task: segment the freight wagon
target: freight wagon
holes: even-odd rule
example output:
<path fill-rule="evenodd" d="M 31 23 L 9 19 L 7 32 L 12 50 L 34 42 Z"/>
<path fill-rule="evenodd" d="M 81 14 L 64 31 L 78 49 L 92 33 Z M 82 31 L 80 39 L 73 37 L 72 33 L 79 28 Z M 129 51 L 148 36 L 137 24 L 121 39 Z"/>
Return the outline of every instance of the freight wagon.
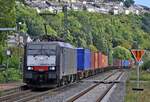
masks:
<path fill-rule="evenodd" d="M 131 68 L 134 64 L 134 60 L 122 60 L 122 68 Z"/>
<path fill-rule="evenodd" d="M 129 68 L 130 66 L 130 64 L 129 60 L 122 60 L 122 68 Z"/>
<path fill-rule="evenodd" d="M 91 51 L 88 49 L 81 48 L 77 48 L 77 67 L 78 75 L 79 79 L 81 79 L 89 76 L 91 71 Z"/>
<path fill-rule="evenodd" d="M 122 66 L 122 61 L 119 59 L 113 59 L 113 66 L 119 68 L 123 67 Z"/>

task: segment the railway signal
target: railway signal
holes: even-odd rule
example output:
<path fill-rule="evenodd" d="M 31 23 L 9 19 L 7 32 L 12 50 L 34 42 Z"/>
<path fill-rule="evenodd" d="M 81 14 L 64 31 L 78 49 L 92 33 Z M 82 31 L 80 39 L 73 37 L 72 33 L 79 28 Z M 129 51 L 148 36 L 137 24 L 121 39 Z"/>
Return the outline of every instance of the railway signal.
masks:
<path fill-rule="evenodd" d="M 133 55 L 137 63 L 137 87 L 136 88 L 132 88 L 132 90 L 141 91 L 143 91 L 142 87 L 141 89 L 139 85 L 140 73 L 140 63 L 142 60 L 143 55 L 145 54 L 145 50 L 140 50 L 136 49 L 138 50 L 131 50 L 131 52 Z"/>

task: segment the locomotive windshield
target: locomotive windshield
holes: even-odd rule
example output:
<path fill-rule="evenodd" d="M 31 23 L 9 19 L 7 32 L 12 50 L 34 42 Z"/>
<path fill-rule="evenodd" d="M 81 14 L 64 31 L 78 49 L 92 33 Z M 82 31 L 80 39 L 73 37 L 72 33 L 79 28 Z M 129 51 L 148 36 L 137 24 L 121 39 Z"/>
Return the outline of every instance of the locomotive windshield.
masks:
<path fill-rule="evenodd" d="M 27 46 L 27 66 L 55 66 L 56 64 L 56 45 L 51 45 L 35 44 L 31 45 L 33 44 Z"/>
<path fill-rule="evenodd" d="M 36 56 L 37 55 L 47 55 L 48 56 L 57 54 L 56 53 L 56 46 L 54 45 L 29 45 L 27 50 L 27 54 L 30 55 Z"/>

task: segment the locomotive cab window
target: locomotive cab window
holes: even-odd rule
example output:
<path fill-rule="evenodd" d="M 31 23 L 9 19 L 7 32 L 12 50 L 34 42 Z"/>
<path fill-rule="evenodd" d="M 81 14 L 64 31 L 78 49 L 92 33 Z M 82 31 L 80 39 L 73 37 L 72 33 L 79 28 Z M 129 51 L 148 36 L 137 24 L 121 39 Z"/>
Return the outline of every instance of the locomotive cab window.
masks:
<path fill-rule="evenodd" d="M 53 45 L 47 45 L 39 44 L 41 45 L 34 44 L 32 45 L 28 45 L 27 52 L 27 60 L 28 58 L 27 62 L 27 66 L 51 66 L 53 68 L 55 65 L 56 67 L 56 44 L 55 46 Z"/>
<path fill-rule="evenodd" d="M 51 55 L 55 55 L 56 53 L 56 46 L 52 45 L 29 45 L 28 48 L 27 52 L 29 56 L 30 55 L 36 55 L 34 56 L 39 55 L 49 55 L 47 56 Z"/>

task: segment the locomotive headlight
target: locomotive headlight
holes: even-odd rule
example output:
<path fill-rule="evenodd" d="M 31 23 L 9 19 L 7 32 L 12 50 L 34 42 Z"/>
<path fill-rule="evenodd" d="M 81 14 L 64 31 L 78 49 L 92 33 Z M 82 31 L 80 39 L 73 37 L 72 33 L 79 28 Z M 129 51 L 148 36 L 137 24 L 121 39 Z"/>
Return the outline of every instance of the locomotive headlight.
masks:
<path fill-rule="evenodd" d="M 55 70 L 55 68 L 56 67 L 53 66 L 49 67 L 49 70 Z"/>
<path fill-rule="evenodd" d="M 33 68 L 32 67 L 28 67 L 28 70 L 32 70 Z"/>

